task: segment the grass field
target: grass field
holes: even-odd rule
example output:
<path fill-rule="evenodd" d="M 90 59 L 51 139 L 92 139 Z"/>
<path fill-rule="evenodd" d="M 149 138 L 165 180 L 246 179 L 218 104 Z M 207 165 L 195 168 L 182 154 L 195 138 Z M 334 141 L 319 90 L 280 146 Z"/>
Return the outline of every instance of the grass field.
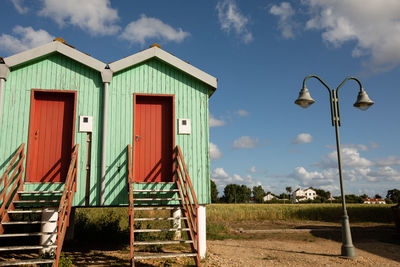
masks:
<path fill-rule="evenodd" d="M 330 222 L 341 222 L 341 204 L 238 204 L 212 204 L 207 206 L 207 234 L 209 239 L 219 239 L 229 237 L 231 232 L 230 225 L 246 222 L 289 221 L 296 222 L 307 221 Z M 124 239 L 128 240 L 129 234 L 128 207 L 114 207 L 112 208 L 78 208 L 76 211 L 76 221 L 75 232 L 78 239 L 82 239 L 95 241 L 100 240 L 106 240 L 119 242 Z M 349 204 L 347 208 L 351 223 L 393 223 L 393 217 L 391 209 L 391 205 L 377 205 Z M 144 227 L 147 229 L 150 225 Z"/>
<path fill-rule="evenodd" d="M 337 223 L 341 222 L 342 214 L 341 204 L 246 204 L 213 204 L 207 206 L 207 239 L 215 239 L 240 238 L 234 232 L 232 227 L 248 225 L 252 223 L 270 223 L 272 225 L 277 222 L 283 222 L 287 225 L 288 222 L 299 223 L 303 223 L 312 221 L 330 223 Z M 351 223 L 370 223 L 387 224 L 393 222 L 393 215 L 391 209 L 391 205 L 376 205 L 348 204 L 347 209 Z"/>
<path fill-rule="evenodd" d="M 281 220 L 304 221 L 340 222 L 342 213 L 341 204 L 254 204 L 213 204 L 207 206 L 207 222 L 210 223 L 222 221 L 228 222 L 252 220 Z M 348 204 L 347 209 L 351 222 L 365 222 L 388 223 L 393 222 L 393 217 L 391 209 L 391 205 L 377 205 L 355 204 Z"/>

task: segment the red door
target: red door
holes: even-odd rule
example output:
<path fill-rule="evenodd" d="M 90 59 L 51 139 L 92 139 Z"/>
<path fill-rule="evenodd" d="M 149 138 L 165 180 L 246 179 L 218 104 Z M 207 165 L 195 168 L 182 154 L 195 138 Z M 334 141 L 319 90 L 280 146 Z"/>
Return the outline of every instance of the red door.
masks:
<path fill-rule="evenodd" d="M 159 96 L 148 96 L 136 95 L 134 107 L 134 182 L 172 182 L 173 137 L 173 97 Z"/>
<path fill-rule="evenodd" d="M 74 120 L 75 92 L 65 92 L 42 91 L 32 91 L 28 147 L 27 164 L 27 182 L 34 182 L 48 183 L 57 182 L 64 182 L 66 178 L 71 157 L 73 142 Z"/>

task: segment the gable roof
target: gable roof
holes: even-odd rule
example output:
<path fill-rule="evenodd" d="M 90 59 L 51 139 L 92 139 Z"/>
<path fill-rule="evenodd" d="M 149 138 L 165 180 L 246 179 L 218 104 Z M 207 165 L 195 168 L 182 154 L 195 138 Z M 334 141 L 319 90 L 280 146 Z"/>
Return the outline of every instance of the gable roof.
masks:
<path fill-rule="evenodd" d="M 64 43 L 66 42 L 60 38 L 56 38 L 53 42 L 49 43 L 43 45 L 20 53 L 4 58 L 5 63 L 8 67 L 12 67 L 20 65 L 29 61 L 52 53 L 57 52 L 64 55 L 93 69 L 101 72 L 106 68 L 106 64 Z"/>
<path fill-rule="evenodd" d="M 52 53 L 57 52 L 66 56 L 86 66 L 102 73 L 108 72 L 115 73 L 142 62 L 155 57 L 169 64 L 212 87 L 214 91 L 217 87 L 217 79 L 201 70 L 163 50 L 156 44 L 152 45 L 150 48 L 109 64 L 109 70 L 106 68 L 107 64 L 96 59 L 87 54 L 84 53 L 65 43 L 65 42 L 62 38 L 58 38 L 51 42 L 43 45 L 17 54 L 4 58 L 4 61 L 7 66 L 11 68 Z"/>
<path fill-rule="evenodd" d="M 117 61 L 113 62 L 109 64 L 110 69 L 115 73 L 154 57 L 159 59 L 194 77 L 210 86 L 215 90 L 217 87 L 217 79 L 210 75 L 197 68 L 186 62 L 163 50 L 156 44 L 147 49 Z"/>

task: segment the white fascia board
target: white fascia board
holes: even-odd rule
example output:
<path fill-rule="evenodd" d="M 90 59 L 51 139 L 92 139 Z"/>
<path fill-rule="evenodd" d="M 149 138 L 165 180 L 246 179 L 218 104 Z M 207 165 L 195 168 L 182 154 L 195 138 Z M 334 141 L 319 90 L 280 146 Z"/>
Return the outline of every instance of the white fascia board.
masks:
<path fill-rule="evenodd" d="M 6 58 L 4 58 L 5 63 L 10 67 L 16 66 L 37 58 L 50 54 L 54 52 L 58 52 L 68 57 L 89 67 L 100 72 L 105 68 L 106 64 L 94 58 L 71 47 L 62 43 L 57 41 L 53 41 L 53 42 L 28 50 Z"/>
<path fill-rule="evenodd" d="M 104 70 L 106 66 L 106 63 L 104 63 L 80 51 L 69 46 L 62 44 L 64 43 L 57 42 L 57 52 L 58 52 L 79 62 L 91 68 L 100 72 Z"/>
<path fill-rule="evenodd" d="M 115 73 L 122 70 L 151 58 L 156 57 L 165 62 L 181 70 L 205 83 L 209 85 L 215 89 L 217 88 L 217 79 L 210 75 L 191 65 L 169 53 L 157 47 L 153 47 L 109 64 L 110 69 Z"/>

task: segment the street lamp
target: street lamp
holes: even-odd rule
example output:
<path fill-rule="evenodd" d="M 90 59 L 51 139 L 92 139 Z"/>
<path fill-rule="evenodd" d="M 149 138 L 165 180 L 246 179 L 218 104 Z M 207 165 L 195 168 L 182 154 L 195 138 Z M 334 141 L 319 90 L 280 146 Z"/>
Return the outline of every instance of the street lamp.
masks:
<path fill-rule="evenodd" d="M 315 78 L 323 84 L 329 91 L 330 102 L 331 118 L 332 124 L 335 128 L 337 149 L 338 165 L 340 184 L 342 203 L 342 239 L 341 256 L 349 258 L 354 258 L 356 255 L 355 249 L 353 245 L 352 240 L 349 222 L 349 218 L 347 212 L 343 184 L 341 158 L 339 132 L 339 126 L 341 126 L 339 108 L 339 104 L 338 93 L 340 88 L 349 80 L 353 80 L 357 82 L 360 88 L 360 90 L 356 101 L 353 106 L 365 111 L 374 104 L 362 87 L 361 81 L 354 77 L 348 77 L 338 86 L 336 90 L 332 89 L 319 77 L 315 75 L 309 75 L 303 79 L 303 86 L 295 103 L 301 107 L 306 108 L 313 104 L 315 101 L 311 96 L 306 86 L 306 81 L 310 78 Z"/>

